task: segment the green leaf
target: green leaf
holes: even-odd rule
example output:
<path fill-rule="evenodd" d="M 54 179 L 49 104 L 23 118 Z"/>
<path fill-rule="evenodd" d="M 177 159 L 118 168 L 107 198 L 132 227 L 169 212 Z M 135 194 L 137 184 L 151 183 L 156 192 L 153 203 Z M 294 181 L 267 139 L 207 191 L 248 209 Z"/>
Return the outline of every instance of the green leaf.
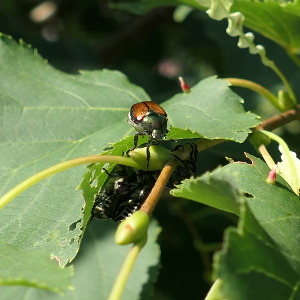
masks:
<path fill-rule="evenodd" d="M 30 251 L 21 251 L 13 246 L 0 241 L 0 252 L 2 257 L 5 257 L 5 260 L 1 261 L 0 270 L 0 285 L 22 285 L 40 288 L 57 292 L 61 292 L 66 289 L 70 289 L 72 288 L 70 279 L 73 274 L 73 267 L 62 268 L 57 265 L 59 264 L 55 261 L 55 257 L 51 262 L 50 256 L 43 252 L 38 250 Z M 14 269 L 19 269 L 17 274 Z"/>
<path fill-rule="evenodd" d="M 283 11 L 293 14 L 296 16 L 300 17 L 300 4 L 299 0 L 294 0 L 293 2 L 287 1 L 283 1 L 278 3 L 280 4 Z"/>
<path fill-rule="evenodd" d="M 100 71 L 82 72 L 77 75 L 68 75 L 54 69 L 44 61 L 27 45 L 23 43 L 19 44 L 7 37 L 1 35 L 0 44 L 0 119 L 2 125 L 0 129 L 0 171 L 1 181 L 0 192 L 3 194 L 28 177 L 46 168 L 65 160 L 98 153 L 111 142 L 116 141 L 133 130 L 127 121 L 129 107 L 138 101 L 150 100 L 142 89 L 131 84 L 125 76 L 119 72 L 106 70 Z M 84 202 L 80 191 L 75 190 L 82 177 L 85 168 L 77 167 L 51 177 L 28 189 L 0 211 L 0 240 L 10 244 L 21 250 L 41 249 L 58 257 L 63 265 L 74 258 L 77 253 L 82 235 L 82 207 Z"/>
<path fill-rule="evenodd" d="M 117 224 L 110 221 L 94 220 L 88 228 L 83 241 L 81 251 L 74 261 L 75 270 L 75 274 L 72 280 L 74 290 L 68 291 L 63 295 L 54 294 L 43 290 L 13 287 L 0 287 L 1 300 L 15 299 L 19 299 L 29 294 L 31 300 L 50 299 L 48 300 L 63 299 L 76 299 L 105 300 L 107 299 L 117 275 L 131 246 L 119 246 L 114 243 L 114 234 Z M 156 240 L 161 228 L 153 220 L 150 224 L 148 234 L 148 242 L 141 252 L 139 257 L 126 285 L 125 293 L 122 296 L 122 300 L 149 299 L 153 288 L 153 283 L 156 281 L 159 270 L 159 260 L 160 252 Z"/>
<path fill-rule="evenodd" d="M 108 176 L 106 172 L 103 172 L 104 163 L 99 163 L 95 164 L 92 164 L 86 167 L 88 169 L 83 176 L 83 179 L 77 189 L 81 189 L 85 200 L 84 214 L 84 218 L 83 227 L 85 228 L 90 219 L 91 212 L 93 207 L 95 194 L 98 192 L 104 183 Z M 122 156 L 129 149 L 133 146 L 133 138 L 131 135 L 130 137 L 126 137 L 115 143 L 111 143 L 109 148 L 105 151 L 100 154 L 104 155 L 111 155 Z M 108 167 L 106 166 L 109 172 L 113 168 L 113 164 Z"/>
<path fill-rule="evenodd" d="M 239 207 L 238 203 L 241 195 L 236 188 L 238 180 L 236 174 L 221 174 L 215 173 L 211 174 L 206 174 L 200 177 L 184 180 L 177 188 L 172 190 L 171 193 L 173 196 L 180 197 L 196 201 L 216 208 L 222 210 L 233 213 L 239 216 Z"/>
<path fill-rule="evenodd" d="M 246 18 L 244 24 L 251 29 L 260 33 L 266 37 L 274 41 L 284 48 L 289 53 L 296 54 L 300 54 L 300 34 L 299 30 L 300 26 L 300 2 L 296 1 L 293 3 L 282 3 L 275 1 L 265 1 L 267 2 L 253 1 L 239 0 L 233 2 L 231 12 L 242 12 Z"/>
<path fill-rule="evenodd" d="M 261 226 L 273 240 L 278 248 L 286 258 L 294 269 L 300 274 L 300 237 L 298 233 L 300 228 L 300 198 L 293 193 L 287 183 L 279 175 L 275 185 L 266 183 L 266 180 L 268 176 L 269 170 L 268 166 L 259 159 L 249 156 L 253 164 L 237 163 L 230 164 L 217 171 L 223 174 L 238 174 L 240 181 L 240 190 L 246 193 L 247 202 L 253 214 Z"/>
<path fill-rule="evenodd" d="M 269 169 L 267 165 L 259 159 L 249 156 L 252 162 L 251 164 L 238 162 L 227 165 L 197 179 L 188 180 L 179 187 L 185 190 L 188 195 L 192 195 L 190 199 L 197 200 L 223 210 L 226 203 L 234 200 L 235 196 L 239 203 L 240 220 L 237 229 L 231 228 L 225 231 L 225 242 L 222 250 L 216 254 L 214 264 L 214 277 L 218 280 L 206 299 L 298 299 L 299 295 L 300 255 L 300 239 L 298 234 L 300 227 L 300 198 L 293 193 L 287 183 L 279 175 L 275 185 L 267 183 Z M 222 189 L 217 188 L 222 185 L 216 181 L 217 178 L 223 179 L 222 183 L 224 193 L 222 198 Z M 236 191 L 230 198 L 230 190 Z M 192 184 L 199 185 L 199 189 L 194 188 Z M 245 194 L 244 199 L 237 196 Z M 176 190 L 171 193 L 177 194 Z M 232 186 L 229 189 L 229 182 Z"/>
<path fill-rule="evenodd" d="M 247 228 L 252 226 L 245 222 L 243 226 L 240 230 L 232 229 L 227 230 L 225 236 L 226 242 L 222 251 L 216 256 L 215 261 L 216 274 L 222 282 L 220 289 L 222 293 L 222 299 L 262 299 L 270 299 L 274 300 L 289 299 L 298 299 L 299 295 L 299 276 L 291 266 L 284 256 L 277 248 L 249 232 Z M 244 214 L 250 214 L 249 209 Z"/>
<path fill-rule="evenodd" d="M 259 125 L 258 116 L 252 113 L 246 113 L 241 105 L 242 99 L 229 88 L 227 82 L 223 80 L 211 77 L 202 81 L 193 87 L 190 93 L 186 94 L 183 93 L 176 95 L 162 105 L 167 112 L 169 121 L 172 126 L 180 128 L 186 128 L 193 132 L 196 131 L 199 135 L 207 139 L 219 139 L 232 140 L 238 142 L 243 142 L 251 131 L 250 128 Z M 176 139 L 176 135 L 171 137 Z"/>
<path fill-rule="evenodd" d="M 188 129 L 184 129 L 175 127 L 171 127 L 167 135 L 169 139 L 189 139 L 198 138 L 202 138 L 204 137 L 195 131 L 192 132 L 192 131 Z"/>

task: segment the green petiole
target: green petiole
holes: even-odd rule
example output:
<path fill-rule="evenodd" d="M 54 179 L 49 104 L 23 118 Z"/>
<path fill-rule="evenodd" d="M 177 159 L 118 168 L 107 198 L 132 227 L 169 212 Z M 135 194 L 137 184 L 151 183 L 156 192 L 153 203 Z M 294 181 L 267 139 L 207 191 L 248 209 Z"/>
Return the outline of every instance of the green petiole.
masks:
<path fill-rule="evenodd" d="M 76 166 L 93 163 L 112 163 L 121 164 L 129 166 L 136 168 L 141 168 L 141 166 L 130 158 L 122 156 L 114 156 L 94 155 L 82 157 L 62 162 L 33 175 L 17 185 L 5 194 L 0 198 L 0 209 L 6 205 L 18 195 L 30 187 L 42 180 L 46 178 L 55 174 Z"/>

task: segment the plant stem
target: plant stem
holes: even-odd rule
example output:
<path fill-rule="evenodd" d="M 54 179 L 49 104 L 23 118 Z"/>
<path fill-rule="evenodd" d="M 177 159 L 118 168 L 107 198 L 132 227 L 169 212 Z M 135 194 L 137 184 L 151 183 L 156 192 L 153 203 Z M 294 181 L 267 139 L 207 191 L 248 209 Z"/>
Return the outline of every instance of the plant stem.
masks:
<path fill-rule="evenodd" d="M 234 86 L 247 88 L 261 95 L 265 98 L 280 111 L 281 111 L 281 109 L 278 102 L 278 98 L 266 88 L 252 81 L 243 79 L 235 78 L 223 78 L 226 80 L 230 83 L 231 86 Z"/>
<path fill-rule="evenodd" d="M 117 277 L 114 283 L 114 285 L 109 296 L 108 300 L 117 300 L 121 298 L 123 292 L 127 281 L 131 271 L 137 258 L 139 253 L 142 249 L 146 243 L 147 238 L 145 235 L 145 238 L 138 242 L 133 245 L 125 259 L 125 260 Z"/>
<path fill-rule="evenodd" d="M 111 163 L 122 164 L 137 168 L 142 167 L 128 157 L 118 156 L 91 155 L 93 156 L 89 156 L 77 158 L 71 160 L 65 161 L 53 166 L 33 175 L 20 183 L 14 187 L 5 194 L 0 198 L 0 209 L 8 203 L 14 198 L 22 192 L 38 182 L 50 176 L 68 169 L 77 166 L 85 164 L 96 163 L 102 162 L 105 163 Z"/>
<path fill-rule="evenodd" d="M 296 120 L 300 120 L 300 106 L 299 104 L 296 108 L 289 110 L 278 115 L 272 117 L 262 122 L 257 128 L 259 130 L 263 129 L 271 131 L 288 123 Z"/>
<path fill-rule="evenodd" d="M 286 78 L 283 74 L 274 63 L 272 66 L 270 66 L 272 70 L 276 73 L 283 83 L 284 84 L 287 91 L 291 100 L 292 100 L 295 106 L 297 103 L 296 97 L 291 86 Z"/>
<path fill-rule="evenodd" d="M 177 165 L 177 159 L 174 157 L 170 159 L 162 170 L 155 184 L 147 198 L 140 209 L 142 211 L 148 214 L 149 215 L 151 215 L 156 205 L 159 200 L 170 177 L 174 171 Z"/>
<path fill-rule="evenodd" d="M 265 145 L 260 145 L 258 148 L 258 149 L 260 153 L 264 159 L 269 168 L 272 170 L 275 165 L 276 165 L 273 159 L 267 150 Z"/>

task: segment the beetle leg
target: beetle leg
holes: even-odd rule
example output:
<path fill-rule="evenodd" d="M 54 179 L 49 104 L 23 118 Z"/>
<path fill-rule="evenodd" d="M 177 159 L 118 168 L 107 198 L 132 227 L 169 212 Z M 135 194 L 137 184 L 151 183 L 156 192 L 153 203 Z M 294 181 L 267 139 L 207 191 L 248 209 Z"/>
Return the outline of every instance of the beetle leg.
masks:
<path fill-rule="evenodd" d="M 106 168 L 102 168 L 106 174 L 110 177 L 114 176 L 112 174 L 108 172 Z"/>
<path fill-rule="evenodd" d="M 170 151 L 173 152 L 174 152 L 180 149 L 183 149 L 184 148 L 183 145 L 178 145 L 172 150 Z"/>
<path fill-rule="evenodd" d="M 138 137 L 140 134 L 138 131 L 134 136 L 134 144 L 133 148 L 130 148 L 130 149 L 126 151 L 126 156 L 129 156 L 129 152 L 137 148 L 138 141 Z"/>
<path fill-rule="evenodd" d="M 134 136 L 134 145 L 133 149 L 130 149 L 133 150 L 136 148 L 137 148 L 138 140 L 139 133 L 136 133 Z"/>
<path fill-rule="evenodd" d="M 196 170 L 196 164 L 198 156 L 198 149 L 196 144 L 194 143 L 188 143 L 191 148 L 190 157 L 190 161 L 192 165 L 192 171 L 195 172 Z"/>

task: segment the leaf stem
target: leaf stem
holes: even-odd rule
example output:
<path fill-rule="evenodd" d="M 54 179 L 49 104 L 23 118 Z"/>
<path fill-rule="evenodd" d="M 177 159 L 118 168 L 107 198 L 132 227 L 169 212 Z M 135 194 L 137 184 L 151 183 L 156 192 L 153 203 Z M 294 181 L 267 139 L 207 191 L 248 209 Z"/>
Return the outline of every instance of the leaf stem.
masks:
<path fill-rule="evenodd" d="M 141 166 L 128 157 L 118 156 L 90 155 L 92 156 L 81 157 L 59 163 L 59 164 L 52 166 L 26 179 L 14 187 L 5 194 L 0 198 L 0 209 L 6 205 L 18 195 L 33 185 L 46 178 L 50 176 L 68 169 L 77 166 L 85 164 L 104 162 L 105 163 L 111 163 L 122 164 L 137 168 L 140 168 Z"/>
<path fill-rule="evenodd" d="M 296 97 L 292 88 L 285 76 L 283 74 L 275 64 L 272 64 L 271 68 L 278 76 L 281 80 L 285 86 L 286 89 L 288 93 L 290 98 L 294 104 L 295 106 L 297 103 Z"/>
<path fill-rule="evenodd" d="M 175 169 L 178 163 L 176 157 L 172 157 L 166 164 L 162 170 L 155 184 L 147 198 L 140 209 L 142 211 L 148 214 L 149 215 L 151 215 L 160 197 L 163 192 L 166 185 L 168 181 Z"/>
<path fill-rule="evenodd" d="M 261 95 L 265 98 L 280 111 L 282 111 L 279 104 L 278 98 L 266 88 L 252 81 L 244 79 L 236 78 L 223 78 L 226 80 L 230 83 L 231 86 L 234 86 L 247 88 Z"/>
<path fill-rule="evenodd" d="M 139 253 L 142 249 L 146 243 L 147 239 L 146 235 L 145 238 L 139 241 L 133 245 L 125 259 L 125 260 L 117 277 L 114 283 L 113 287 L 109 296 L 108 300 L 117 300 L 121 298 L 123 292 L 127 281 L 131 271 L 137 258 Z"/>
<path fill-rule="evenodd" d="M 266 146 L 262 144 L 262 145 L 259 146 L 258 149 L 260 153 L 264 159 L 269 168 L 272 170 L 276 164 L 275 163 L 273 159 L 266 148 Z"/>

